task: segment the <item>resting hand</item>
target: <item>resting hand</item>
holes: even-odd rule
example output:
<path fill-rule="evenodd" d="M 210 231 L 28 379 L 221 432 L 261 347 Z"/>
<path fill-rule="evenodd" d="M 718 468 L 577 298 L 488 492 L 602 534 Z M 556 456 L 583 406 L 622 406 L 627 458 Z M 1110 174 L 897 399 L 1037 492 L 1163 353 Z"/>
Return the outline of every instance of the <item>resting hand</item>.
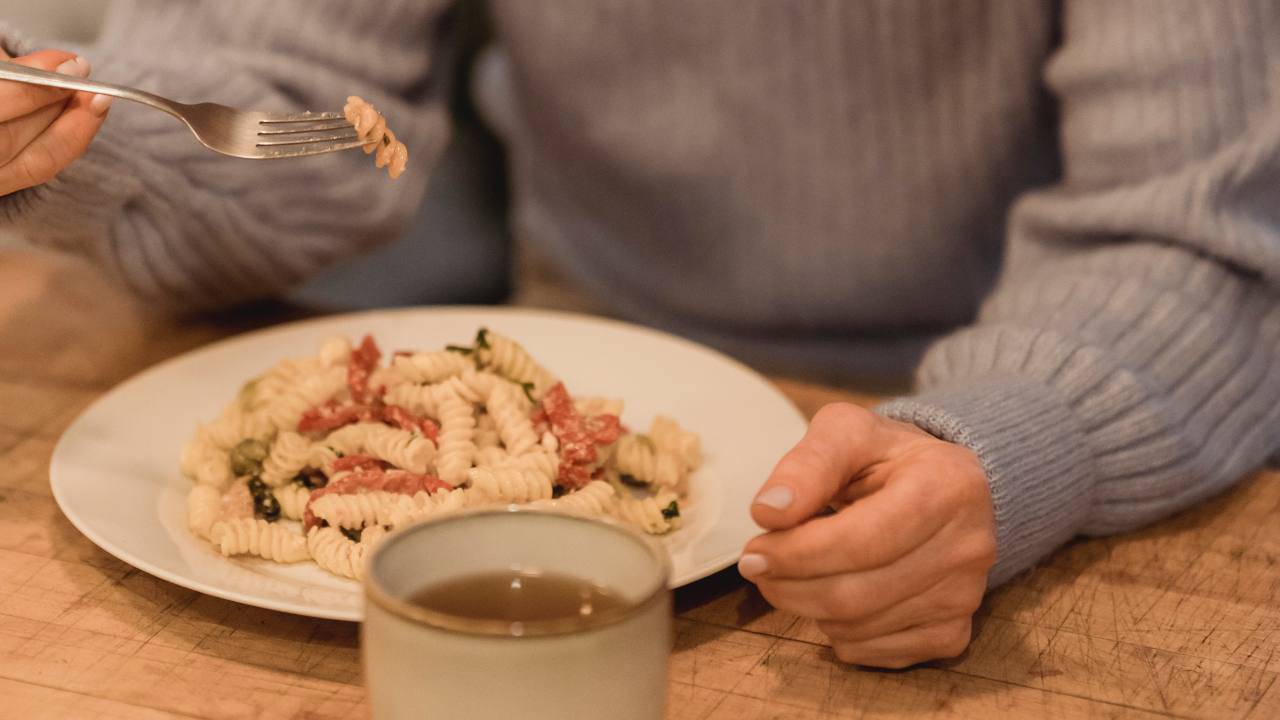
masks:
<path fill-rule="evenodd" d="M 987 573 L 995 558 L 995 518 L 985 474 L 976 456 L 969 449 L 934 438 L 914 426 L 881 417 L 851 404 L 828 405 L 815 416 L 805 437 L 781 460 L 757 496 L 751 515 L 768 532 L 748 542 L 738 568 L 775 607 L 817 620 L 841 661 L 896 669 L 932 659 L 959 655 L 969 643 L 972 617 L 985 594 Z M 832 515 L 813 517 L 828 504 L 844 507 Z"/>
<path fill-rule="evenodd" d="M 49 181 L 85 152 L 104 119 L 109 105 L 110 97 L 14 82 L 0 81 L 0 195 L 5 195 Z M 0 59 L 29 67 L 83 77 L 89 76 L 88 62 L 70 53 L 53 50 L 42 51 L 12 59 L 0 49 Z"/>

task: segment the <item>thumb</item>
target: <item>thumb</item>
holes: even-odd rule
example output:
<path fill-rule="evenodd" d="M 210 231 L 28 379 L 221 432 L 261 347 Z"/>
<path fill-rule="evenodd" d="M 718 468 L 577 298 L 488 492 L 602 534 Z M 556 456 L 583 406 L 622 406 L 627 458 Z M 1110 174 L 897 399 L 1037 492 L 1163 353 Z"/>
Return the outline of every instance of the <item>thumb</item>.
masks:
<path fill-rule="evenodd" d="M 762 529 L 775 530 L 791 528 L 809 519 L 825 506 L 864 469 L 879 460 L 878 444 L 875 439 L 879 418 L 866 409 L 846 403 L 826 405 L 815 415 L 805 435 L 797 445 L 782 458 L 756 496 L 751 509 L 752 518 Z"/>

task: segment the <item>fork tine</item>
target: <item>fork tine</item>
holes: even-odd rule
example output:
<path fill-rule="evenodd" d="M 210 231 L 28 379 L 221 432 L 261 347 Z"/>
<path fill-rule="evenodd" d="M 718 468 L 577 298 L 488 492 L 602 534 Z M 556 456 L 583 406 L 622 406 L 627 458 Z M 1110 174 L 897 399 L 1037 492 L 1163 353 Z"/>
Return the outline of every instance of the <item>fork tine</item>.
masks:
<path fill-rule="evenodd" d="M 285 114 L 271 115 L 259 120 L 263 124 L 276 124 L 346 119 L 342 113 L 332 112 L 309 112 Z"/>
<path fill-rule="evenodd" d="M 327 143 L 317 143 L 301 145 L 288 145 L 260 147 L 263 159 L 279 159 L 310 156 L 342 151 L 362 147 L 362 142 L 357 141 L 353 142 Z"/>
<path fill-rule="evenodd" d="M 257 134 L 259 136 L 273 136 L 313 132 L 346 130 L 354 128 L 351 124 L 346 122 L 341 123 L 317 124 L 290 124 L 284 125 L 282 129 L 260 129 Z"/>
<path fill-rule="evenodd" d="M 260 147 L 271 147 L 317 143 L 333 143 L 359 140 L 353 129 L 351 132 L 325 132 L 306 134 L 292 134 L 284 136 L 276 136 L 260 137 L 255 146 Z"/>

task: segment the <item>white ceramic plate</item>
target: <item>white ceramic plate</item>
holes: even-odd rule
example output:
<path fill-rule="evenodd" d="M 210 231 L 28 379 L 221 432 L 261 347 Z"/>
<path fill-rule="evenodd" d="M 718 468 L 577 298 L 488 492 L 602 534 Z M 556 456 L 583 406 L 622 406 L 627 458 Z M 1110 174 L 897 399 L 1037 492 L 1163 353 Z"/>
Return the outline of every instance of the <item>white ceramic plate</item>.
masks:
<path fill-rule="evenodd" d="M 663 539 L 672 555 L 674 588 L 701 578 L 733 564 L 746 540 L 758 532 L 747 514 L 752 496 L 779 457 L 802 436 L 806 423 L 796 407 L 760 375 L 723 355 L 680 338 L 628 324 L 591 317 L 519 309 L 425 308 L 352 314 L 280 326 L 216 343 L 146 370 L 100 398 L 67 429 L 54 451 L 51 468 L 51 488 L 62 511 L 83 534 L 112 555 L 159 578 L 211 595 L 256 606 L 310 616 L 356 621 L 363 616 L 359 584 L 332 576 L 310 563 L 285 566 L 255 559 L 225 558 L 186 530 L 185 498 L 190 485 L 176 469 L 180 450 L 198 422 L 212 420 L 245 381 L 281 359 L 315 354 L 322 339 L 337 333 L 357 339 L 371 332 L 387 354 L 398 348 L 436 349 L 447 343 L 467 342 L 482 325 L 521 341 L 538 360 L 564 380 L 571 393 L 608 395 L 626 399 L 623 421 L 631 427 L 647 427 L 654 414 L 667 414 L 701 435 L 706 462 L 692 478 L 684 527 Z"/>

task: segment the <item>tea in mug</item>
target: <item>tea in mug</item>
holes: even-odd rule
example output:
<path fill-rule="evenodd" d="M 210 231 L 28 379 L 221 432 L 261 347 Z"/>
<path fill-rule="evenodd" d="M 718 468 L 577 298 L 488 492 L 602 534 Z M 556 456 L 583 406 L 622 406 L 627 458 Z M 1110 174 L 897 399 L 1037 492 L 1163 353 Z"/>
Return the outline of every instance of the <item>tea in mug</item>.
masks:
<path fill-rule="evenodd" d="M 521 570 L 487 572 L 463 576 L 425 587 L 408 598 L 409 602 L 429 610 L 463 618 L 506 621 L 519 623 L 585 617 L 623 607 L 627 604 L 608 588 L 566 574 Z"/>

